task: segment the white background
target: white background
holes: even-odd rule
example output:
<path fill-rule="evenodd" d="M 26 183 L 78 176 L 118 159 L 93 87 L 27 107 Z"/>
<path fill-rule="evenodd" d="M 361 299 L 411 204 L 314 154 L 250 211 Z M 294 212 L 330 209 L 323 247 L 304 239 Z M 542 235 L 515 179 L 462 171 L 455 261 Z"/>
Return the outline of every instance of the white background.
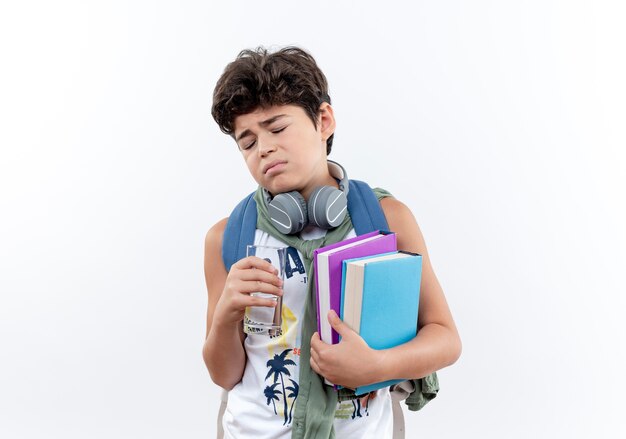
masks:
<path fill-rule="evenodd" d="M 202 266 L 204 232 L 255 187 L 233 142 L 220 132 L 210 116 L 211 92 L 223 68 L 245 47 L 299 44 L 313 54 L 328 77 L 338 122 L 332 158 L 345 165 L 350 176 L 387 189 L 411 207 L 422 229 L 465 345 L 460 362 L 440 372 L 442 391 L 422 412 L 407 414 L 408 437 L 471 438 L 624 437 L 625 352 L 624 328 L 626 248 L 626 111 L 625 12 L 621 2 L 543 1 L 406 2 L 206 2 L 120 1 L 2 2 L 0 17 L 0 438 L 212 438 L 219 395 L 201 359 L 207 305 Z"/>

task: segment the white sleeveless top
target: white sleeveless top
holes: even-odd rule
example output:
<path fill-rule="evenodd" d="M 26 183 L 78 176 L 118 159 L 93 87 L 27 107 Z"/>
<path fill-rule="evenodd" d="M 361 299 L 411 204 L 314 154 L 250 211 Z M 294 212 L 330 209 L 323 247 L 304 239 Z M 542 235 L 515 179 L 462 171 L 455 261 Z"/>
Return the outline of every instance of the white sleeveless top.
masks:
<path fill-rule="evenodd" d="M 241 439 L 287 439 L 291 437 L 291 426 L 299 389 L 300 333 L 308 282 L 302 256 L 295 248 L 289 247 L 285 271 L 282 319 L 282 334 L 278 336 L 247 336 L 243 344 L 248 358 L 242 379 L 229 393 L 227 406 L 223 418 L 224 438 Z M 391 438 L 393 433 L 393 420 L 391 402 L 388 388 L 379 390 L 375 398 L 369 400 L 362 406 L 359 400 L 338 403 L 334 423 L 336 438 Z M 254 244 L 282 247 L 286 244 L 262 231 L 256 229 Z M 314 239 L 325 235 L 325 230 L 310 226 L 299 235 L 303 239 Z M 353 229 L 346 238 L 356 236 Z"/>

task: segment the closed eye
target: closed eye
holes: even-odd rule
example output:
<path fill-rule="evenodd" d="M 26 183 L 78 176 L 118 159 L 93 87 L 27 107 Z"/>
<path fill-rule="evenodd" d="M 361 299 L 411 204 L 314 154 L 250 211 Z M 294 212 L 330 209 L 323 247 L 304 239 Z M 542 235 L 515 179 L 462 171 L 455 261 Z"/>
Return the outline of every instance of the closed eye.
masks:
<path fill-rule="evenodd" d="M 246 143 L 242 146 L 239 148 L 243 151 L 248 150 L 255 146 L 257 140 L 253 140 L 248 143 Z M 278 134 L 284 131 L 287 127 L 288 126 L 283 126 L 283 127 L 272 129 L 269 131 L 273 134 Z M 247 137 L 249 136 L 244 136 Z"/>
<path fill-rule="evenodd" d="M 242 150 L 247 150 L 251 148 L 255 145 L 256 141 L 253 141 L 247 144 L 242 147 Z"/>

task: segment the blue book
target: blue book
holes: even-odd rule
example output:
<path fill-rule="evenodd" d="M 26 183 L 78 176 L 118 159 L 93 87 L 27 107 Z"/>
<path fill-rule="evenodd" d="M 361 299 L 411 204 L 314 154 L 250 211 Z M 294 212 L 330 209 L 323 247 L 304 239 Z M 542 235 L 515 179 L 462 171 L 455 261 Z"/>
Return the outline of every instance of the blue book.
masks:
<path fill-rule="evenodd" d="M 405 252 L 393 252 L 368 257 L 344 260 L 343 265 L 341 319 L 363 338 L 370 348 L 381 350 L 394 347 L 407 342 L 414 338 L 417 332 L 418 314 L 422 261 L 421 255 Z M 404 378 L 362 386 L 355 389 L 355 394 L 360 395 L 404 381 Z"/>

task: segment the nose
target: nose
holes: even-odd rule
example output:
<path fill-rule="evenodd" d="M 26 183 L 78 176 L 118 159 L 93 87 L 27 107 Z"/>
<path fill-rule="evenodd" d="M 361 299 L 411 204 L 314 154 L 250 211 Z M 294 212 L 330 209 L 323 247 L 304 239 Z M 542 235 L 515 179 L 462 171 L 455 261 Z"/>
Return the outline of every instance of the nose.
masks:
<path fill-rule="evenodd" d="M 267 156 L 267 154 L 276 150 L 276 145 L 274 141 L 268 136 L 259 136 L 257 139 L 258 147 L 257 149 L 260 156 L 263 157 Z"/>

